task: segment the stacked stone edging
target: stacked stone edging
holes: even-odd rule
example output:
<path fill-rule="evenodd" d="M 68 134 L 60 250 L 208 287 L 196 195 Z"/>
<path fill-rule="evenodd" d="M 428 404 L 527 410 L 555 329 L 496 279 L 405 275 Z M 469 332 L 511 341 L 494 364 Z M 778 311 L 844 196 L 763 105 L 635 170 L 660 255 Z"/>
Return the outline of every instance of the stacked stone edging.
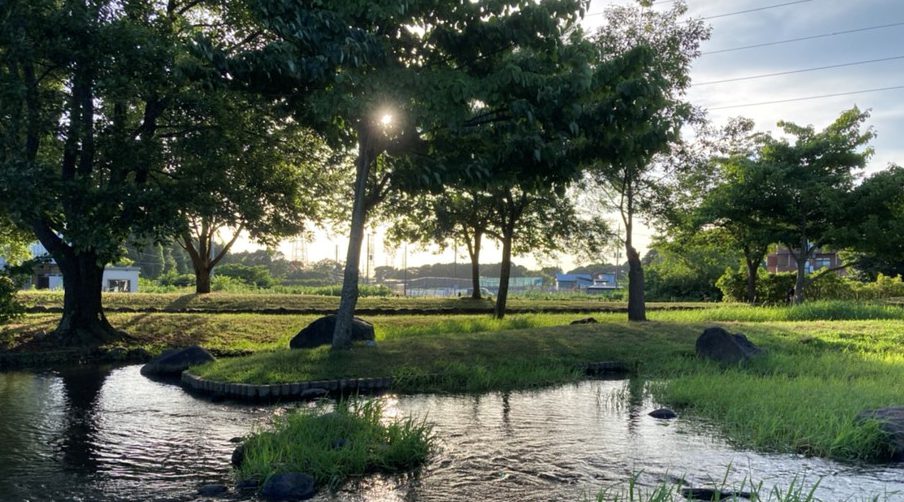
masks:
<path fill-rule="evenodd" d="M 348 392 L 369 393 L 376 393 L 390 390 L 393 385 L 393 377 L 365 378 L 348 378 L 328 380 L 320 380 L 273 384 L 250 384 L 214 381 L 205 379 L 186 370 L 182 373 L 181 382 L 183 388 L 191 392 L 216 397 L 250 401 L 282 399 L 283 400 L 303 400 L 313 396 L 312 390 L 321 389 L 329 393 L 344 393 Z M 611 373 L 622 373 L 630 371 L 629 366 L 620 362 L 608 361 L 586 364 L 582 368 L 587 374 L 596 375 Z M 429 375 L 440 379 L 443 375 Z"/>

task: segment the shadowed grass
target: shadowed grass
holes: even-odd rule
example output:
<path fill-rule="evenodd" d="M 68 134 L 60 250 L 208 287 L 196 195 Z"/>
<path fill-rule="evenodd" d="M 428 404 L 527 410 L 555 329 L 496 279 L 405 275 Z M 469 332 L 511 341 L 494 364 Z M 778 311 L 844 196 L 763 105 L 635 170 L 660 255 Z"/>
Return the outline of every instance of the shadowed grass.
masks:
<path fill-rule="evenodd" d="M 314 476 L 317 486 L 336 488 L 349 478 L 376 472 L 396 473 L 414 470 L 427 460 L 434 443 L 431 427 L 425 421 L 409 418 L 384 422 L 379 401 L 340 401 L 332 412 L 328 412 L 321 407 L 293 412 L 278 418 L 273 427 L 253 434 L 244 444 L 244 459 L 236 475 L 241 479 L 256 478 L 263 480 L 273 474 L 285 472 L 303 472 Z"/>

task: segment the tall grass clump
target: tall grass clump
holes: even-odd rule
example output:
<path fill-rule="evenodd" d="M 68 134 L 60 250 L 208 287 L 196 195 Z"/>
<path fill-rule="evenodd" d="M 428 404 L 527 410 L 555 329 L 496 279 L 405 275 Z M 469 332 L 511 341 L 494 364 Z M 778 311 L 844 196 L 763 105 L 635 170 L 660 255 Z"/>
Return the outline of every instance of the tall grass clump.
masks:
<path fill-rule="evenodd" d="M 338 401 L 333 412 L 321 407 L 293 412 L 277 418 L 271 429 L 255 433 L 244 444 L 244 459 L 236 474 L 239 479 L 257 478 L 262 481 L 274 474 L 289 472 L 303 472 L 313 476 L 318 487 L 336 488 L 350 478 L 363 476 L 370 473 L 398 473 L 414 470 L 426 462 L 434 446 L 432 428 L 426 421 L 409 417 L 388 422 L 383 420 L 383 408 L 379 401 L 372 400 L 362 401 Z"/>
<path fill-rule="evenodd" d="M 739 502 L 744 501 L 767 502 L 831 502 L 815 496 L 821 480 L 809 484 L 802 476 L 794 476 L 786 487 L 774 486 L 770 489 L 765 488 L 763 482 L 752 482 L 752 476 L 748 475 L 736 486 L 730 486 L 727 479 L 733 467 L 729 465 L 721 482 L 705 487 L 713 491 L 712 501 L 726 501 Z M 595 499 L 596 502 L 683 502 L 690 499 L 682 494 L 689 488 L 684 480 L 677 480 L 673 482 L 663 482 L 655 486 L 645 487 L 638 482 L 639 474 L 634 474 L 626 483 L 605 488 L 599 491 Z M 901 494 L 897 493 L 886 493 L 882 494 L 863 494 L 859 497 L 844 499 L 848 502 L 880 502 L 894 500 L 892 496 Z"/>
<path fill-rule="evenodd" d="M 815 301 L 797 305 L 764 307 L 734 304 L 705 309 L 674 311 L 652 311 L 650 317 L 656 320 L 687 322 L 763 322 L 861 320 L 904 320 L 904 310 L 901 306 L 877 303 L 838 301 Z"/>

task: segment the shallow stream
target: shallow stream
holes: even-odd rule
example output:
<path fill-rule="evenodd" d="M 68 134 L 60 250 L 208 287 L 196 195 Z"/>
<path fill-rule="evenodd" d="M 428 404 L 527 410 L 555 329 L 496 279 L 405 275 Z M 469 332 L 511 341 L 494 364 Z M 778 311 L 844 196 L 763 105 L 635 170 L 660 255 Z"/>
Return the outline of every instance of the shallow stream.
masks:
<path fill-rule="evenodd" d="M 824 500 L 860 499 L 867 494 L 885 495 L 888 500 L 904 500 L 904 466 L 856 466 L 793 455 L 763 454 L 732 448 L 713 427 L 690 420 L 661 421 L 645 415 L 655 406 L 627 381 L 592 380 L 536 391 L 457 396 L 440 395 L 382 396 L 387 415 L 424 415 L 434 425 L 441 449 L 420 475 L 409 477 L 376 477 L 350 485 L 337 494 L 321 493 L 316 500 L 443 501 L 592 500 L 600 489 L 624 483 L 636 473 L 641 484 L 653 485 L 680 475 L 693 486 L 712 487 L 728 474 L 728 485 L 738 487 L 747 476 L 766 487 L 787 485 L 796 478 L 810 485 L 819 481 L 817 495 Z M 150 381 L 139 374 L 139 365 L 116 368 L 83 368 L 43 372 L 0 373 L 0 501 L 193 500 L 198 486 L 208 483 L 230 483 L 229 457 L 235 445 L 229 439 L 246 434 L 297 404 L 266 406 L 209 401 L 185 394 L 178 386 Z"/>

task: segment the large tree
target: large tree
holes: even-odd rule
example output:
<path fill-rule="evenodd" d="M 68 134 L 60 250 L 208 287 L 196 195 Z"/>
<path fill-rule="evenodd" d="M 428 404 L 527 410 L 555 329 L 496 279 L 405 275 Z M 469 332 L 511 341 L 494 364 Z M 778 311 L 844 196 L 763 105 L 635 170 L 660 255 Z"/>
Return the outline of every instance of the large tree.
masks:
<path fill-rule="evenodd" d="M 163 139 L 168 130 L 166 116 L 169 111 L 184 105 L 179 100 L 185 81 L 179 62 L 190 57 L 187 48 L 195 30 L 188 19 L 202 7 L 199 2 L 71 1 L 39 0 L 4 2 L 0 10 L 0 207 L 16 225 L 33 232 L 55 260 L 64 277 L 64 312 L 55 334 L 63 344 L 101 343 L 121 338 L 104 316 L 101 303 L 101 282 L 104 265 L 118 258 L 124 241 L 131 235 L 151 234 L 173 222 L 174 201 L 167 195 Z"/>
<path fill-rule="evenodd" d="M 604 121 L 586 124 L 587 128 L 593 131 L 609 145 L 614 141 L 619 143 L 614 149 L 619 153 L 617 158 L 595 159 L 596 149 L 586 151 L 592 177 L 610 194 L 611 207 L 619 214 L 624 231 L 623 241 L 629 266 L 628 283 L 628 319 L 638 321 L 645 320 L 644 280 L 642 263 L 634 242 L 635 219 L 658 188 L 658 179 L 663 174 L 657 171 L 657 156 L 668 152 L 680 139 L 680 128 L 695 115 L 684 95 L 690 83 L 689 70 L 692 60 L 699 55 L 699 44 L 709 37 L 709 29 L 701 20 L 684 18 L 687 8 L 685 2 L 678 0 L 667 10 L 651 9 L 652 2 L 641 2 L 641 7 L 610 7 L 605 12 L 605 23 L 594 36 L 600 62 L 606 64 L 615 56 L 633 53 L 646 59 L 647 71 L 634 75 L 629 84 L 647 92 L 627 102 L 617 95 L 615 102 L 609 101 L 606 106 L 631 106 L 637 111 L 636 120 L 626 124 L 613 135 L 612 125 Z"/>
<path fill-rule="evenodd" d="M 843 247 L 850 229 L 876 210 L 877 198 L 860 199 L 857 194 L 857 172 L 864 167 L 873 150 L 867 146 L 874 134 L 872 130 L 864 126 L 869 114 L 854 108 L 843 113 L 831 124 L 820 132 L 811 126 L 804 127 L 787 122 L 779 122 L 785 137 L 777 138 L 769 137 L 764 140 L 755 160 L 737 165 L 745 171 L 740 175 L 756 190 L 758 205 L 756 218 L 770 230 L 773 242 L 779 242 L 786 246 L 797 263 L 797 276 L 794 289 L 794 302 L 804 302 L 807 283 L 807 263 L 817 250 L 825 246 Z"/>
<path fill-rule="evenodd" d="M 320 220 L 320 208 L 332 193 L 332 171 L 327 162 L 327 153 L 317 136 L 294 121 L 288 120 L 272 106 L 259 99 L 232 90 L 208 91 L 198 99 L 205 121 L 195 127 L 193 132 L 168 144 L 171 162 L 179 166 L 181 198 L 187 202 L 180 210 L 183 222 L 177 240 L 191 258 L 195 274 L 197 294 L 209 293 L 211 289 L 211 274 L 242 234 L 256 242 L 272 246 L 281 238 L 302 233 L 305 223 Z"/>

